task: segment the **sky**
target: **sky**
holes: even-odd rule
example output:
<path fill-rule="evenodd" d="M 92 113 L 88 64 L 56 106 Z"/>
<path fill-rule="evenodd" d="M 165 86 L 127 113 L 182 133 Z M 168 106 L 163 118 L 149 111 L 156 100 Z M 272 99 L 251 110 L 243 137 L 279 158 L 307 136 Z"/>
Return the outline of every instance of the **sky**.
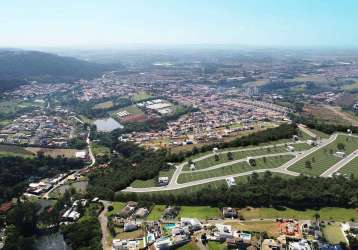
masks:
<path fill-rule="evenodd" d="M 47 0 L 3 0 L 0 4 L 0 47 L 97 47 L 119 47 L 123 45 L 186 45 L 201 44 L 212 45 L 225 44 L 246 46 L 271 47 L 358 47 L 358 41 L 358 0 L 210 0 L 63 0 L 59 1 Z"/>

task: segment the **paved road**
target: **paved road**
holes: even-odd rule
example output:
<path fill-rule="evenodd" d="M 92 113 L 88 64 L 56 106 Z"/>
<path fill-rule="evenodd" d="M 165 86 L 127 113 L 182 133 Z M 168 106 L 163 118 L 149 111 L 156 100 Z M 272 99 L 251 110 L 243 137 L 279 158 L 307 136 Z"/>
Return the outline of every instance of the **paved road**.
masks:
<path fill-rule="evenodd" d="M 323 173 L 319 176 L 322 177 L 332 177 L 332 175 L 338 171 L 347 164 L 351 161 L 357 157 L 358 157 L 358 150 L 355 151 L 338 162 L 328 169 Z"/>
<path fill-rule="evenodd" d="M 182 172 L 180 173 L 188 173 L 203 172 L 220 168 L 228 166 L 247 161 L 247 160 L 246 156 L 245 158 L 231 161 L 215 165 L 211 167 L 195 170 L 180 171 Z M 253 159 L 258 159 L 266 157 L 271 157 L 280 156 L 291 155 L 295 156 L 298 154 L 294 152 L 283 152 L 281 153 L 268 154 L 264 155 L 254 156 L 249 157 Z"/>
<path fill-rule="evenodd" d="M 313 138 L 316 138 L 317 136 L 317 135 L 313 133 L 313 132 L 308 129 L 307 128 L 305 125 L 299 124 L 298 126 L 302 131 L 308 135 Z"/>
<path fill-rule="evenodd" d="M 294 158 L 280 166 L 280 167 L 268 169 L 263 169 L 230 175 L 214 177 L 206 179 L 194 181 L 186 183 L 177 183 L 178 178 L 181 173 L 183 168 L 188 162 L 184 162 L 178 165 L 176 170 L 173 175 L 168 185 L 164 187 L 159 187 L 137 188 L 129 187 L 123 190 L 125 192 L 136 192 L 140 193 L 145 192 L 154 192 L 161 191 L 174 190 L 197 185 L 204 184 L 215 181 L 219 180 L 223 180 L 229 177 L 237 177 L 250 175 L 255 172 L 258 173 L 268 171 L 285 174 L 293 176 L 298 176 L 301 174 L 287 169 L 309 155 L 310 155 L 333 142 L 337 139 L 337 136 L 344 133 L 335 133 L 327 139 L 323 139 L 319 141 L 317 146 L 310 149 L 302 152 L 296 153 Z M 204 156 L 197 159 L 204 159 L 209 156 Z M 353 137 L 358 137 L 358 136 L 354 135 L 350 135 Z M 259 147 L 255 149 L 262 148 L 266 148 L 264 147 Z M 240 149 L 243 150 L 250 150 L 248 149 Z M 239 151 L 239 149 L 234 152 Z M 331 171 L 334 172 L 334 170 Z"/>
<path fill-rule="evenodd" d="M 108 219 L 106 215 L 107 209 L 110 204 L 111 206 L 111 202 L 110 201 L 100 200 L 104 206 L 104 208 L 102 212 L 100 213 L 98 218 L 101 226 L 102 236 L 101 243 L 102 241 L 102 246 L 103 250 L 111 250 L 111 246 L 110 248 L 111 243 L 107 241 L 110 237 L 109 238 L 109 233 L 110 233 L 107 227 Z"/>

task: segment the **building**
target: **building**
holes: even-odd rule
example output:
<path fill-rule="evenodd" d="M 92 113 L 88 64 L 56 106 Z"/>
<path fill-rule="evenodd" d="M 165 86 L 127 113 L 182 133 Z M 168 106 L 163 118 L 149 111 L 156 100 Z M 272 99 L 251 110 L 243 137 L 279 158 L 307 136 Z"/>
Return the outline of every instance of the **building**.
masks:
<path fill-rule="evenodd" d="M 292 241 L 288 243 L 288 250 L 310 250 L 312 249 L 310 245 L 307 240 L 302 239 L 301 241 L 296 242 Z"/>
<path fill-rule="evenodd" d="M 202 227 L 202 225 L 198 219 L 194 218 L 181 218 L 181 225 L 182 227 L 186 227 L 194 231 L 200 230 Z"/>
<path fill-rule="evenodd" d="M 168 185 L 169 181 L 169 177 L 160 177 L 159 176 L 158 181 L 159 186 L 164 186 Z"/>
<path fill-rule="evenodd" d="M 226 218 L 237 218 L 238 216 L 237 210 L 231 207 L 223 207 L 222 209 L 223 217 Z"/>
<path fill-rule="evenodd" d="M 276 240 L 270 239 L 266 239 L 264 240 L 263 240 L 262 244 L 262 248 L 260 249 L 265 250 L 280 250 L 280 246 L 278 242 Z"/>
<path fill-rule="evenodd" d="M 229 188 L 233 186 L 236 186 L 236 182 L 234 178 L 235 177 L 228 177 L 230 178 L 226 178 L 226 181 Z"/>

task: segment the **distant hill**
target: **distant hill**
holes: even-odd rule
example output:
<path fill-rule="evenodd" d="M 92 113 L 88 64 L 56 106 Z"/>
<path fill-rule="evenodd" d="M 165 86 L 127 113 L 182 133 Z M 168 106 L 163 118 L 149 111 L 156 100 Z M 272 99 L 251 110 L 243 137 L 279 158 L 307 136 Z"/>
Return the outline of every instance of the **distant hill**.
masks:
<path fill-rule="evenodd" d="M 123 66 L 118 64 L 114 65 L 92 63 L 69 57 L 64 57 L 52 54 L 35 51 L 13 50 L 0 50 L 0 84 L 5 82 L 17 80 L 21 81 L 24 80 L 36 80 L 40 82 L 69 82 L 77 80 L 81 78 L 86 79 L 90 79 L 101 75 L 105 71 L 121 68 Z"/>

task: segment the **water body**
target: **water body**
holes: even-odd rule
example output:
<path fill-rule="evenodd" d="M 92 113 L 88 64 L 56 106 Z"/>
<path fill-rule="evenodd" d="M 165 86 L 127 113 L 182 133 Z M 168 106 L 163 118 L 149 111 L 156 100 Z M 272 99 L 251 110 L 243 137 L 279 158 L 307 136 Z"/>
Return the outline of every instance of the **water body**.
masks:
<path fill-rule="evenodd" d="M 39 250 L 71 250 L 71 249 L 66 243 L 62 234 L 58 232 L 59 233 L 54 233 L 49 235 L 43 236 L 40 237 L 36 242 L 36 249 Z"/>
<path fill-rule="evenodd" d="M 105 118 L 103 119 L 96 119 L 94 122 L 94 123 L 97 127 L 97 131 L 102 132 L 110 132 L 114 130 L 119 128 L 123 128 L 123 125 L 122 125 L 118 122 L 112 118 Z"/>

